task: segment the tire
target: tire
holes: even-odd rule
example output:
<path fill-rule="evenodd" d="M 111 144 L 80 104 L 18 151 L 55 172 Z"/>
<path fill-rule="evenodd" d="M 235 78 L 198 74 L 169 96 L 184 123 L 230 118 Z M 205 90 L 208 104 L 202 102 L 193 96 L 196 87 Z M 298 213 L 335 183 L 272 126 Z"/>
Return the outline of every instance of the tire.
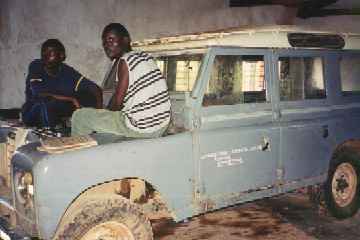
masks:
<path fill-rule="evenodd" d="M 353 216 L 359 208 L 360 174 L 360 169 L 358 160 L 360 160 L 358 155 L 354 152 L 346 148 L 339 152 L 334 158 L 329 169 L 328 178 L 325 184 L 324 189 L 324 198 L 327 208 L 331 214 L 335 217 L 339 219 L 344 219 Z"/>
<path fill-rule="evenodd" d="M 135 205 L 131 203 L 126 199 L 122 198 L 116 198 L 114 199 L 102 200 L 94 202 L 86 203 L 78 213 L 74 217 L 72 221 L 63 228 L 57 239 L 65 240 L 96 240 L 105 239 L 110 240 L 114 239 L 125 240 L 153 240 L 153 235 L 151 226 L 149 221 Z"/>

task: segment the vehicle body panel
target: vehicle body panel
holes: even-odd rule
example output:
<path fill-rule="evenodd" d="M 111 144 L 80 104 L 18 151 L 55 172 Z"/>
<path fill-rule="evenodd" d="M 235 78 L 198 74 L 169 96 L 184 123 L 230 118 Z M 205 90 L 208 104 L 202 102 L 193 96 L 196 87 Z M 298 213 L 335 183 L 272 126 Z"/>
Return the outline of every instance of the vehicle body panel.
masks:
<path fill-rule="evenodd" d="M 46 239 L 50 238 L 54 232 L 63 214 L 72 201 L 78 197 L 80 193 L 92 186 L 118 179 L 139 176 L 150 183 L 160 192 L 170 208 L 174 210 L 179 219 L 192 215 L 191 205 L 192 197 L 193 162 L 191 157 L 192 147 L 192 137 L 190 133 L 185 133 L 156 139 L 147 139 L 108 144 L 90 148 L 54 155 L 50 155 L 34 166 L 34 176 L 36 188 L 35 197 L 38 207 L 37 212 L 41 235 Z M 102 155 L 106 151 L 106 158 Z"/>

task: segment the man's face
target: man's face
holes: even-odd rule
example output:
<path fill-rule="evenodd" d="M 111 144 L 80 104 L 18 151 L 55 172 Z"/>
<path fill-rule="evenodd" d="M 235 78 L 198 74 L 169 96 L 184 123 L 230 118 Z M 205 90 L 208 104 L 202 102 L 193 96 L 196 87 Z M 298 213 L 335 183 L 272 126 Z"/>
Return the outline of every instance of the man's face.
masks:
<path fill-rule="evenodd" d="M 102 43 L 105 53 L 111 60 L 121 57 L 125 52 L 128 43 L 126 37 L 123 37 L 118 35 L 112 31 L 109 31 L 102 36 Z"/>
<path fill-rule="evenodd" d="M 58 68 L 64 59 L 64 53 L 53 47 L 47 47 L 42 51 L 41 56 L 41 57 L 44 63 L 46 69 L 51 70 Z"/>

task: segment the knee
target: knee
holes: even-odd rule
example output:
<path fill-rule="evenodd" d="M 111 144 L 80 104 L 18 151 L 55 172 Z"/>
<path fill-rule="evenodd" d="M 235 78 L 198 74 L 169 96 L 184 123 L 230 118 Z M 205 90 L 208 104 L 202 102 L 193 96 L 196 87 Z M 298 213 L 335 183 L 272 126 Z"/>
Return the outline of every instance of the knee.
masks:
<path fill-rule="evenodd" d="M 76 110 L 73 114 L 71 120 L 72 124 L 77 123 L 75 122 L 80 122 L 85 123 L 89 121 L 89 119 L 93 119 L 93 116 L 96 115 L 96 109 L 90 108 L 83 108 Z"/>
<path fill-rule="evenodd" d="M 79 109 L 75 111 L 74 111 L 71 117 L 71 124 L 72 128 L 78 123 L 81 118 L 80 114 L 81 115 L 82 115 L 82 111 L 81 110 L 83 109 Z"/>
<path fill-rule="evenodd" d="M 81 116 L 85 114 L 85 112 L 83 108 L 79 109 L 78 109 L 74 111 L 71 118 L 74 119 L 80 118 L 78 117 Z"/>

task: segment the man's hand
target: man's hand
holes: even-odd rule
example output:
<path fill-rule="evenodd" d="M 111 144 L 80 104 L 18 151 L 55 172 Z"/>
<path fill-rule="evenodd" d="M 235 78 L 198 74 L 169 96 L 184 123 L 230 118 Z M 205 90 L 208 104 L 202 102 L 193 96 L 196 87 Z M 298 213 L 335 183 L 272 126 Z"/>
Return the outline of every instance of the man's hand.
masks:
<path fill-rule="evenodd" d="M 76 109 L 82 108 L 81 107 L 81 106 L 76 98 L 72 98 L 72 102 Z"/>
<path fill-rule="evenodd" d="M 43 98 L 48 97 L 52 97 L 53 94 L 51 94 L 46 92 L 42 92 L 38 94 L 39 96 Z"/>

